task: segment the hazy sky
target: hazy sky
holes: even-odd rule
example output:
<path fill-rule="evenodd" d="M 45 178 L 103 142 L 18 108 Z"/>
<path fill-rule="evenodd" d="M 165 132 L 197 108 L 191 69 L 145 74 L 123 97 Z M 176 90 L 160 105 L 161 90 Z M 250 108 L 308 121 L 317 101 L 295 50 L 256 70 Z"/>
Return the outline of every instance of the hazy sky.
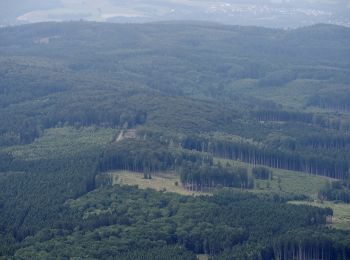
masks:
<path fill-rule="evenodd" d="M 291 27 L 307 25 L 317 23 L 332 23 L 350 26 L 350 0 L 228 0 L 219 1 L 215 0 L 133 0 L 126 1 L 122 0 L 0 0 L 0 24 L 9 24 L 39 22 L 44 21 L 87 20 L 114 22 L 146 22 L 164 20 L 205 20 L 231 24 L 248 24 L 279 27 Z"/>

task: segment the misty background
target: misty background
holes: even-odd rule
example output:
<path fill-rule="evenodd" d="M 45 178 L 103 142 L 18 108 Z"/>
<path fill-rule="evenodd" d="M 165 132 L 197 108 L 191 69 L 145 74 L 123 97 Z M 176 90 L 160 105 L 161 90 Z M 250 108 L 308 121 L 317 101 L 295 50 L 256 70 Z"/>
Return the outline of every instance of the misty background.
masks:
<path fill-rule="evenodd" d="M 329 23 L 350 26 L 350 1 L 344 0 L 227 0 L 220 1 L 176 0 L 65 0 L 0 0 L 0 26 L 4 26 L 47 21 L 64 21 L 81 20 L 130 23 L 137 22 L 151 22 L 171 20 L 203 20 L 228 24 L 253 25 L 272 27 L 295 27 L 311 25 L 317 23 Z"/>

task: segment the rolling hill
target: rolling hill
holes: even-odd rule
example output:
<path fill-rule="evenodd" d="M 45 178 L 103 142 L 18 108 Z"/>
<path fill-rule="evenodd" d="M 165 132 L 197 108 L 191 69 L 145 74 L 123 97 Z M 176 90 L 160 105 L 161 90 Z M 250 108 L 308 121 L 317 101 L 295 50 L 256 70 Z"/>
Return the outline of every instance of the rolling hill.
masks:
<path fill-rule="evenodd" d="M 0 28 L 0 257 L 31 258 L 81 258 L 102 259 L 110 257 L 121 259 L 153 259 L 155 255 L 161 255 L 161 259 L 195 259 L 197 255 L 206 255 L 212 259 L 271 259 L 296 255 L 307 258 L 346 259 L 350 256 L 350 233 L 343 228 L 348 219 L 331 223 L 332 217 L 348 216 L 350 192 L 349 176 L 350 156 L 350 28 L 324 24 L 290 30 L 224 25 L 210 23 L 173 21 L 144 24 L 121 24 L 86 22 L 42 23 Z M 166 186 L 179 193 L 149 190 L 162 182 L 162 178 L 168 179 Z M 324 201 L 338 212 L 328 207 L 316 207 Z M 343 201 L 340 214 L 335 202 Z M 143 189 L 125 184 L 140 184 Z M 113 180 L 109 172 L 117 172 Z"/>

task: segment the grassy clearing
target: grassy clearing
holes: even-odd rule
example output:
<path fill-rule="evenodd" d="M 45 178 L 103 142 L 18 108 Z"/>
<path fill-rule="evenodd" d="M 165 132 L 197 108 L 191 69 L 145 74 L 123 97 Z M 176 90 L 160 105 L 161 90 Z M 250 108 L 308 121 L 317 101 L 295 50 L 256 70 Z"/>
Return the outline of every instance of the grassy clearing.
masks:
<path fill-rule="evenodd" d="M 110 173 L 113 177 L 113 184 L 128 185 L 137 185 L 141 189 L 145 189 L 149 188 L 154 189 L 160 191 L 172 192 L 177 193 L 183 195 L 202 195 L 206 193 L 195 192 L 188 191 L 182 187 L 179 176 L 172 172 L 166 173 L 161 173 L 153 174 L 151 179 L 143 179 L 143 173 L 134 172 L 128 171 L 116 171 Z"/>
<path fill-rule="evenodd" d="M 331 202 L 327 201 L 323 202 L 317 201 L 307 202 L 309 201 L 293 201 L 289 203 L 291 203 L 299 205 L 301 204 L 315 206 L 325 208 L 323 207 L 328 207 L 333 209 L 334 214 L 333 219 L 333 223 L 330 225 L 335 228 L 340 229 L 350 230 L 350 204 L 338 203 Z"/>
<path fill-rule="evenodd" d="M 273 176 L 272 180 L 255 180 L 255 185 L 254 192 L 264 192 L 268 191 L 277 192 L 288 193 L 301 194 L 309 196 L 316 199 L 318 191 L 331 179 L 325 177 L 317 176 L 299 172 L 273 168 L 265 167 L 273 170 Z M 251 171 L 254 165 L 237 161 L 215 158 L 215 161 L 220 161 L 224 165 L 228 162 L 236 166 L 242 166 L 248 168 L 249 173 L 251 176 Z"/>
<path fill-rule="evenodd" d="M 311 175 L 304 173 L 279 169 L 270 168 L 273 172 L 273 176 L 272 180 L 255 180 L 255 189 L 246 191 L 259 192 L 266 192 L 289 193 L 300 194 L 308 196 L 316 200 L 318 191 L 331 179 L 328 178 Z M 195 193 L 185 190 L 182 186 L 178 175 L 171 173 L 158 173 L 152 176 L 152 180 L 144 179 L 142 173 L 138 173 L 126 171 L 118 171 L 110 173 L 113 174 L 114 184 L 138 185 L 141 189 L 149 188 L 168 191 L 186 195 L 199 194 L 202 193 Z M 228 162 L 236 166 L 242 166 L 248 168 L 249 173 L 251 176 L 251 171 L 254 165 L 237 161 L 215 158 L 216 163 L 220 161 L 224 165 Z M 175 185 L 176 181 L 179 185 Z"/>
<path fill-rule="evenodd" d="M 7 148 L 6 150 L 12 153 L 15 157 L 30 161 L 45 158 L 60 158 L 72 155 L 78 152 L 91 152 L 89 151 L 103 148 L 112 138 L 116 131 L 115 129 L 107 128 L 99 128 L 89 127 L 78 129 L 67 127 L 55 128 L 47 129 L 43 135 L 32 143 L 27 145 L 15 146 Z"/>
<path fill-rule="evenodd" d="M 247 95 L 266 100 L 273 101 L 279 104 L 281 104 L 286 108 L 295 108 L 303 110 L 305 109 L 305 105 L 309 97 L 323 90 L 329 90 L 329 83 L 325 82 L 321 80 L 307 79 L 297 79 L 281 85 L 277 87 L 266 87 L 262 88 L 257 85 L 257 80 L 251 79 L 245 79 L 232 82 L 230 90 L 238 92 L 243 95 Z M 342 88 L 342 86 L 337 84 L 336 86 L 333 85 L 332 87 Z"/>
<path fill-rule="evenodd" d="M 199 254 L 198 256 L 197 254 L 197 259 L 200 260 L 208 260 L 209 258 L 209 256 L 204 254 Z"/>

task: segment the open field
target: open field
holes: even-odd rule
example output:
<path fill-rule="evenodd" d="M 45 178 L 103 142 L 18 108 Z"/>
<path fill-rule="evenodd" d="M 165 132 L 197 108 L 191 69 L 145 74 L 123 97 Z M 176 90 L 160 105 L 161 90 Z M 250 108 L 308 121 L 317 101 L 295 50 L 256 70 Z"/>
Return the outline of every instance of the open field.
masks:
<path fill-rule="evenodd" d="M 318 191 L 331 179 L 319 176 L 310 175 L 305 173 L 291 171 L 279 169 L 270 168 L 273 172 L 273 176 L 272 180 L 262 180 L 254 179 L 255 187 L 253 190 L 247 190 L 254 192 L 273 192 L 290 193 L 306 195 L 313 199 L 316 199 Z M 166 191 L 187 195 L 192 195 L 193 193 L 182 188 L 179 177 L 173 173 L 158 173 L 153 175 L 151 180 L 144 179 L 142 173 L 138 173 L 126 171 L 117 171 L 111 173 L 113 176 L 113 184 L 120 184 L 137 185 L 141 188 L 150 188 L 158 190 L 166 189 Z M 254 165 L 237 161 L 215 158 L 216 162 L 220 161 L 223 165 L 228 162 L 232 165 L 246 167 L 251 176 L 251 171 Z M 175 184 L 177 182 L 177 187 Z"/>
<path fill-rule="evenodd" d="M 78 152 L 85 151 L 89 152 L 89 151 L 103 148 L 105 144 L 112 140 L 113 136 L 117 130 L 110 128 L 103 128 L 87 127 L 79 129 L 76 129 L 72 127 L 64 127 L 60 128 L 52 128 L 45 131 L 42 136 L 36 139 L 33 143 L 25 145 L 12 146 L 3 150 L 12 153 L 14 157 L 29 161 L 47 158 L 51 158 L 71 156 Z"/>
<path fill-rule="evenodd" d="M 334 213 L 332 227 L 339 229 L 343 229 L 350 230 L 350 204 L 341 203 L 337 203 L 326 201 L 323 202 L 317 201 L 310 202 L 306 201 L 293 201 L 289 203 L 298 204 L 309 205 L 314 206 L 321 207 L 325 208 L 326 207 L 332 208 Z"/>
<path fill-rule="evenodd" d="M 201 255 L 197 255 L 197 259 L 200 260 L 208 260 L 209 258 L 209 256 L 204 254 L 199 254 Z"/>
<path fill-rule="evenodd" d="M 323 185 L 327 180 L 326 178 L 314 176 L 310 176 L 302 173 L 274 169 L 274 177 L 272 181 L 255 180 L 255 182 L 260 184 L 260 188 L 255 187 L 255 190 L 249 190 L 247 191 L 260 192 L 272 191 L 275 192 L 287 192 L 300 193 L 316 197 L 317 189 Z M 117 171 L 109 173 L 113 176 L 113 184 L 130 185 L 137 185 L 139 188 L 144 189 L 150 188 L 160 191 L 160 190 L 177 193 L 183 195 L 200 195 L 207 194 L 209 193 L 191 192 L 186 190 L 181 186 L 179 177 L 173 173 L 158 173 L 152 176 L 152 179 L 144 179 L 142 173 L 126 171 Z M 295 201 L 289 202 L 295 204 L 301 204 L 319 207 L 328 207 L 332 208 L 334 212 L 333 223 L 331 226 L 338 229 L 343 229 L 350 230 L 350 204 L 337 203 L 326 201 L 322 203 L 316 200 L 312 202 L 308 201 Z M 250 169 L 254 166 L 239 162 L 233 162 L 237 165 L 244 165 Z M 281 177 L 281 183 L 282 191 L 279 190 L 278 185 L 278 178 Z M 270 183 L 270 188 L 266 188 L 267 183 Z M 174 185 L 177 181 L 178 185 Z"/>
<path fill-rule="evenodd" d="M 299 172 L 273 168 L 265 167 L 273 170 L 273 176 L 272 180 L 254 180 L 255 184 L 255 191 L 268 191 L 301 194 L 306 195 L 316 199 L 319 190 L 329 181 L 332 179 L 326 177 L 310 175 L 310 174 Z M 225 165 L 228 161 L 231 165 L 247 167 L 250 175 L 251 171 L 254 165 L 238 161 L 229 160 L 217 158 L 215 160 L 220 162 Z"/>
<path fill-rule="evenodd" d="M 164 191 L 177 193 L 183 195 L 202 195 L 207 193 L 193 192 L 188 191 L 181 186 L 180 177 L 171 172 L 167 173 L 161 173 L 153 174 L 151 179 L 143 179 L 143 173 L 134 172 L 128 171 L 116 171 L 110 173 L 113 177 L 113 184 L 128 185 L 137 185 L 141 189 L 145 189 L 149 188 L 154 189 L 160 191 Z"/>

